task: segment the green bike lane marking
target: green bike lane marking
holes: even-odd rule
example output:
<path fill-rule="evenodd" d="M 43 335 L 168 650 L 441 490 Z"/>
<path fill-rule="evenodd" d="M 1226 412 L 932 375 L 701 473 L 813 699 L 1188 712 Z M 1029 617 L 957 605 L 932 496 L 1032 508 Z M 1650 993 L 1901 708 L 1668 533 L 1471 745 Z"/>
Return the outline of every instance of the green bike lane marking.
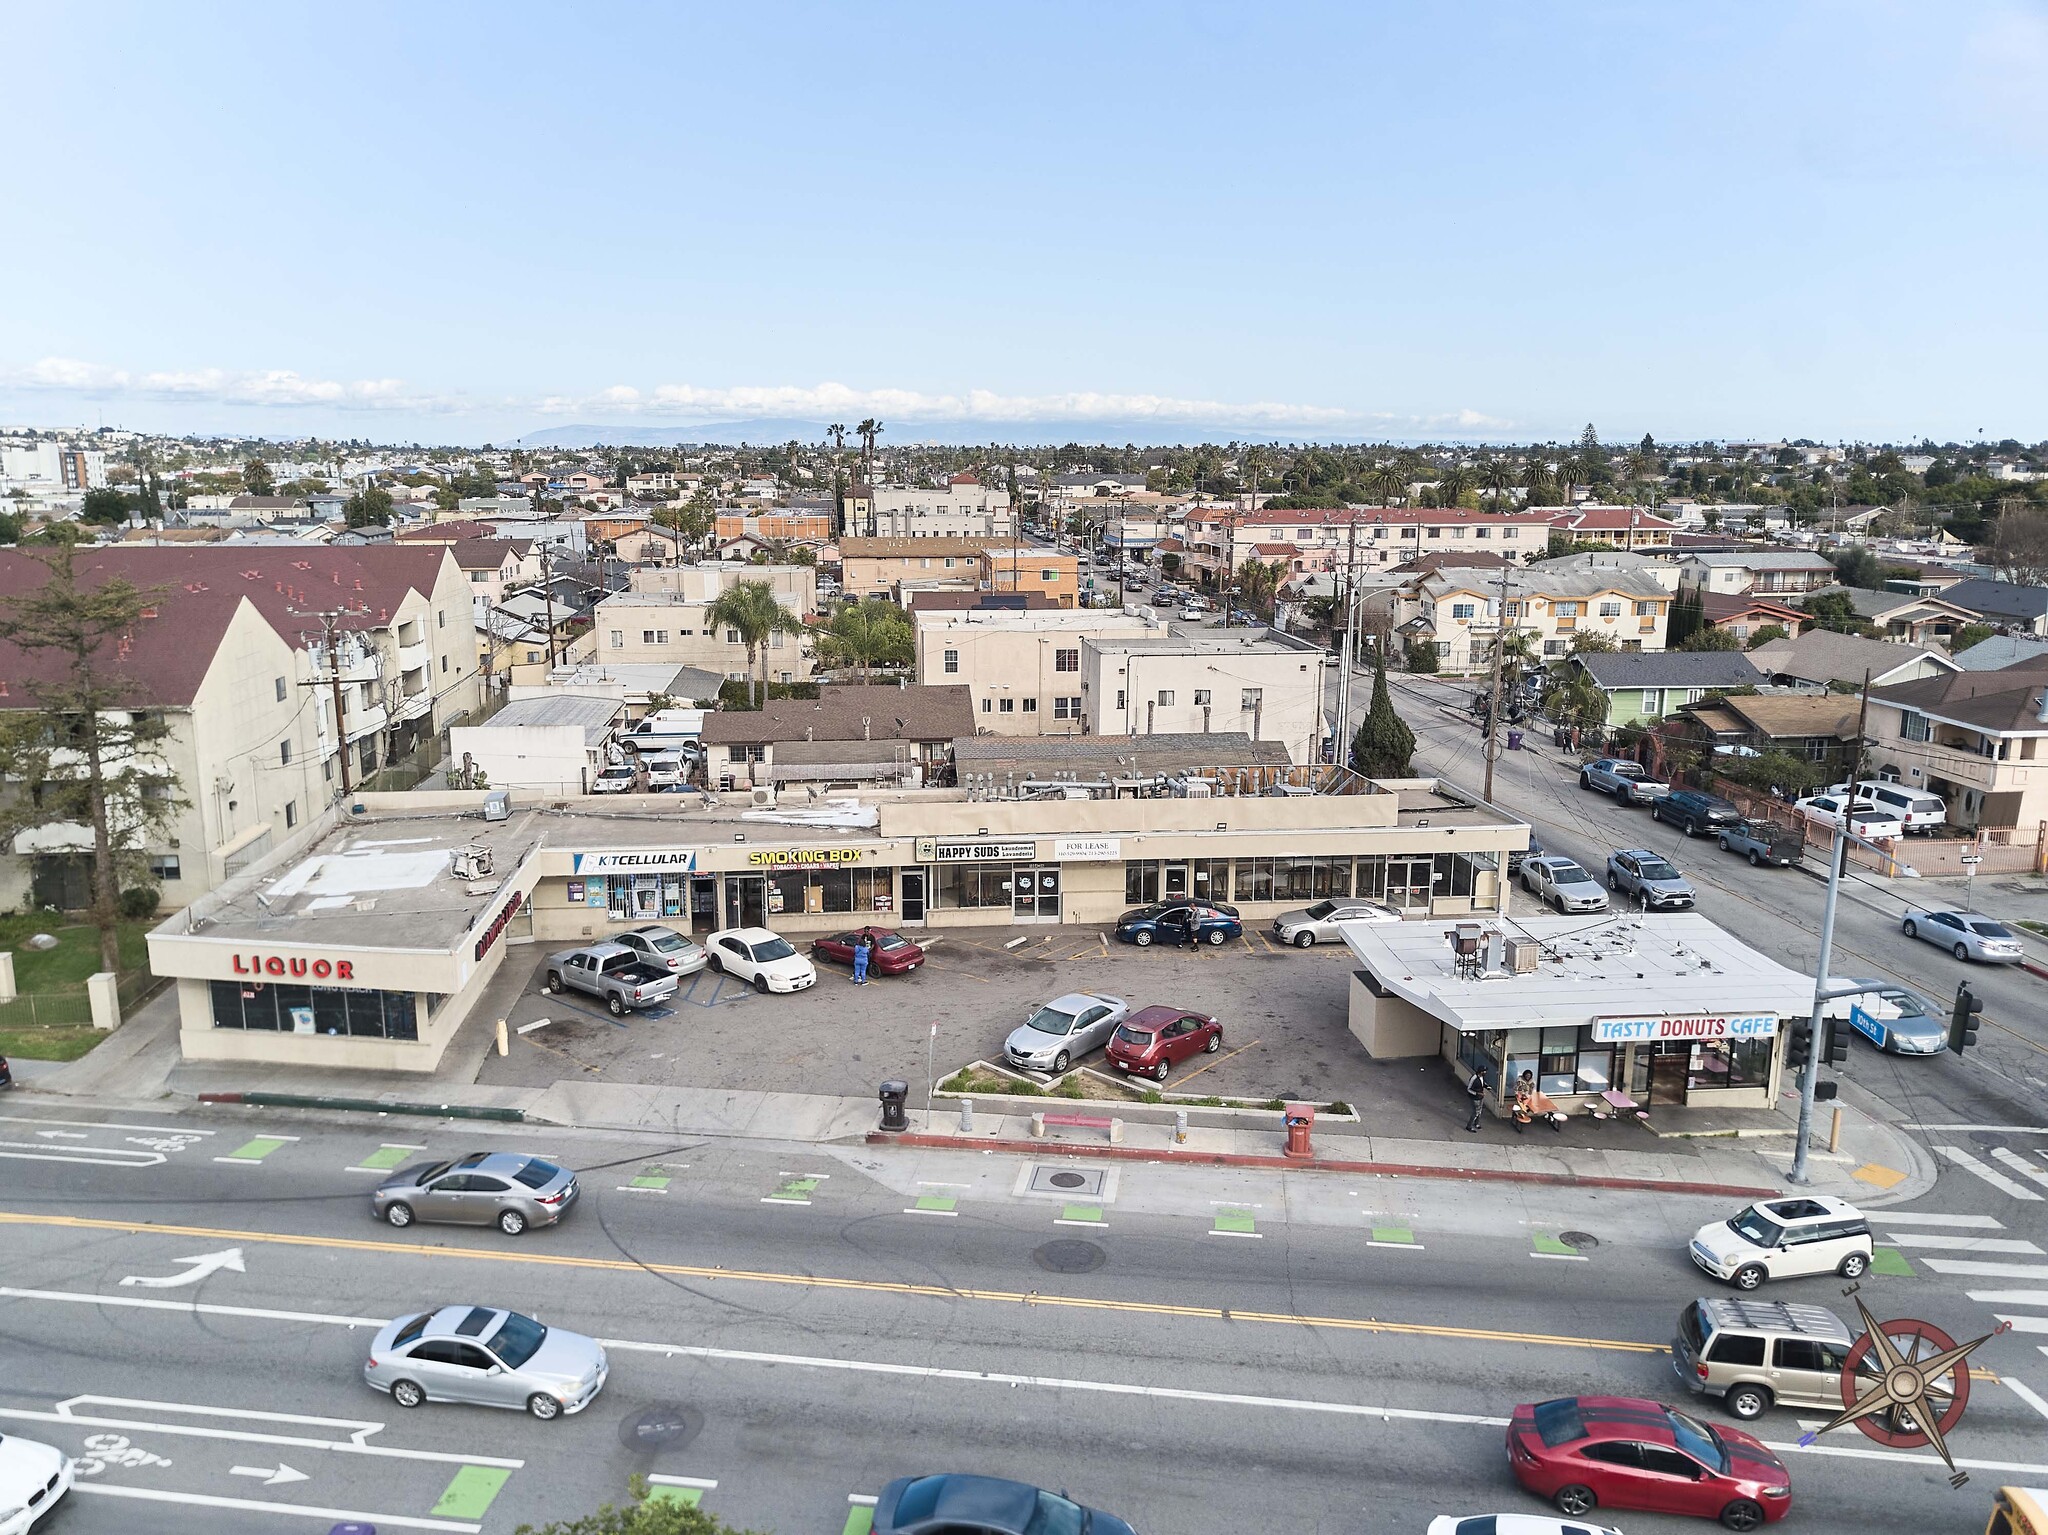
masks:
<path fill-rule="evenodd" d="M 511 1475 L 509 1469 L 469 1465 L 461 1468 L 450 1482 L 431 1512 L 440 1517 L 481 1520 Z"/>
<path fill-rule="evenodd" d="M 250 1140 L 230 1154 L 213 1158 L 216 1163 L 250 1166 L 258 1166 L 272 1153 L 285 1146 L 297 1142 L 298 1136 L 260 1136 Z"/>
<path fill-rule="evenodd" d="M 1090 1227 L 1107 1229 L 1103 1211 L 1099 1206 L 1070 1203 L 1063 1205 L 1062 1214 L 1054 1220 L 1056 1224 Z"/>
<path fill-rule="evenodd" d="M 1212 1228 L 1208 1234 L 1257 1238 L 1262 1235 L 1255 1230 L 1255 1219 L 1251 1208 L 1223 1205 L 1215 1210 Z"/>
<path fill-rule="evenodd" d="M 387 1172 L 395 1170 L 407 1160 L 409 1154 L 425 1150 L 424 1146 L 399 1143 L 381 1143 L 377 1149 L 354 1164 L 349 1165 L 346 1170 L 360 1172 Z"/>
<path fill-rule="evenodd" d="M 904 1213 L 923 1214 L 951 1217 L 957 1216 L 957 1198 L 949 1195 L 923 1194 L 918 1196 L 914 1205 L 906 1208 Z"/>
<path fill-rule="evenodd" d="M 685 1170 L 686 1166 L 654 1163 L 645 1165 L 626 1185 L 618 1185 L 619 1192 L 649 1192 L 665 1195 L 676 1171 Z"/>
<path fill-rule="evenodd" d="M 876 1497 L 872 1495 L 850 1494 L 848 1498 L 849 1509 L 840 1535 L 871 1535 L 875 1515 Z"/>
<path fill-rule="evenodd" d="M 661 1474 L 648 1476 L 649 1488 L 646 1503 L 672 1503 L 694 1508 L 700 1506 L 705 1493 L 716 1489 L 719 1483 L 714 1479 L 694 1478 Z"/>
<path fill-rule="evenodd" d="M 1417 1251 L 1425 1250 L 1424 1245 L 1416 1242 L 1412 1228 L 1401 1224 L 1373 1225 L 1369 1246 Z"/>
<path fill-rule="evenodd" d="M 1895 1247 L 1875 1246 L 1873 1250 L 1869 1273 L 1902 1277 L 1916 1277 L 1916 1273 L 1909 1262 Z"/>
<path fill-rule="evenodd" d="M 1531 1231 L 1532 1257 L 1573 1261 L 1588 1261 L 1584 1256 L 1552 1234 L 1541 1231 Z"/>
<path fill-rule="evenodd" d="M 821 1182 L 826 1180 L 831 1175 L 798 1175 L 785 1173 L 780 1175 L 782 1179 L 775 1192 L 761 1198 L 760 1202 L 772 1204 L 807 1205 L 812 1203 L 811 1196 Z"/>

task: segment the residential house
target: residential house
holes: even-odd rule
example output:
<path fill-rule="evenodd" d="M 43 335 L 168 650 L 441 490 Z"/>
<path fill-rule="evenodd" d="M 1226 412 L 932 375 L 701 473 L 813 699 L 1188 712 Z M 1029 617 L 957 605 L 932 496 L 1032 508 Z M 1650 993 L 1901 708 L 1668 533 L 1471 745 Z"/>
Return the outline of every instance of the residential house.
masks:
<path fill-rule="evenodd" d="M 1877 772 L 1944 797 L 1952 825 L 2009 834 L 2012 840 L 2033 839 L 2048 816 L 2048 660 L 2036 659 L 1994 671 L 1958 670 L 1871 691 L 1867 731 L 1868 759 Z"/>
<path fill-rule="evenodd" d="M 978 559 L 978 583 L 997 593 L 1038 593 L 1064 609 L 1078 606 L 1082 584 L 1077 556 L 1005 544 L 983 549 Z"/>
<path fill-rule="evenodd" d="M 723 788 L 788 781 L 817 783 L 856 777 L 905 777 L 914 763 L 922 776 L 948 761 L 953 739 L 974 734 L 975 718 L 965 686 L 823 686 L 817 699 L 768 699 L 761 710 L 721 710 L 705 716 L 702 733 L 708 781 Z"/>
<path fill-rule="evenodd" d="M 2024 635 L 2009 635 L 2001 634 L 1982 641 L 1956 654 L 1953 658 L 1955 665 L 1962 670 L 1985 671 L 2001 669 L 2048 656 L 2048 640 Z"/>
<path fill-rule="evenodd" d="M 767 583 L 780 605 L 799 622 L 816 610 L 815 573 L 809 566 L 701 564 L 667 569 L 637 568 L 631 572 L 633 590 L 605 595 L 593 609 L 592 644 L 575 655 L 606 665 L 661 664 L 692 667 L 730 679 L 759 678 L 760 665 L 736 629 L 711 624 L 708 609 L 721 593 L 744 580 Z M 793 682 L 809 679 L 815 667 L 807 637 L 778 631 L 766 639 L 767 675 L 770 681 Z"/>
<path fill-rule="evenodd" d="M 1290 544 L 1305 573 L 1343 569 L 1386 570 L 1432 553 L 1489 552 L 1524 562 L 1543 558 L 1548 552 L 1549 516 L 1541 512 L 1499 514 L 1462 510 L 1371 508 L 1247 511 L 1233 507 L 1197 506 L 1188 509 L 1179 535 L 1180 553 L 1186 572 L 1213 591 L 1225 563 L 1236 569 L 1256 544 Z"/>
<path fill-rule="evenodd" d="M 1654 582 L 1668 592 L 1676 592 L 1679 585 L 1679 567 L 1667 557 L 1655 557 L 1621 547 L 1607 547 L 1531 562 L 1530 569 L 1547 573 L 1568 573 L 1627 572 Z"/>
<path fill-rule="evenodd" d="M 431 522 L 399 530 L 394 535 L 394 541 L 403 544 L 439 544 L 450 545 L 469 539 L 493 539 L 499 537 L 499 531 L 492 522 L 461 517 L 451 513 Z"/>
<path fill-rule="evenodd" d="M 1790 602 L 1746 593 L 1727 594 L 1695 589 L 1698 593 L 1706 626 L 1729 633 L 1746 648 L 1751 637 L 1764 629 L 1776 625 L 1788 635 L 1796 634 L 1809 616 Z"/>
<path fill-rule="evenodd" d="M 1119 611 L 1042 608 L 1020 610 L 930 606 L 930 601 L 980 596 L 1014 600 L 1014 593 L 912 593 L 916 678 L 925 685 L 965 685 L 970 691 L 979 728 L 1010 735 L 1079 735 L 1088 728 L 1084 715 L 1082 647 L 1085 640 L 1157 635 L 1163 626 Z"/>
<path fill-rule="evenodd" d="M 672 529 L 648 522 L 612 540 L 613 553 L 620 560 L 635 566 L 662 565 L 676 565 L 693 558 L 696 552 L 680 534 Z"/>
<path fill-rule="evenodd" d="M 1984 623 L 2005 631 L 2048 637 L 2048 588 L 1982 578 L 1973 578 L 1951 586 L 1943 593 L 1942 600 L 1969 614 L 1972 621 Z"/>
<path fill-rule="evenodd" d="M 1833 564 L 1819 555 L 1788 550 L 1756 548 L 1724 553 L 1687 553 L 1680 565 L 1680 584 L 1719 594 L 1795 595 L 1831 586 L 1837 581 Z"/>
<path fill-rule="evenodd" d="M 1773 683 L 1860 691 L 1867 676 L 1872 686 L 1882 686 L 1955 671 L 1957 664 L 1941 652 L 1817 628 L 1773 641 L 1748 652 L 1749 659 L 1765 672 Z"/>
<path fill-rule="evenodd" d="M 144 849 L 165 906 L 180 907 L 289 838 L 343 790 L 477 708 L 482 698 L 467 583 L 447 549 L 110 545 L 79 550 L 76 567 L 82 585 L 123 577 L 154 598 L 131 633 L 118 637 L 104 661 L 121 683 L 119 709 L 161 715 L 170 732 L 159 753 L 183 805 L 165 839 Z M 50 827 L 23 834 L 0 860 L 0 901 L 71 908 L 83 905 L 89 883 L 90 835 L 82 827 Z M 33 708 L 32 683 L 51 674 L 54 656 L 0 647 L 0 709 Z M 0 596 L 27 592 L 47 580 L 46 567 L 17 553 L 0 552 Z"/>
<path fill-rule="evenodd" d="M 625 705 L 618 699 L 571 694 L 511 700 L 484 723 L 455 727 L 450 731 L 449 764 L 451 769 L 476 768 L 484 772 L 488 787 L 554 796 L 583 795 L 607 761 L 607 749 L 624 717 Z"/>
<path fill-rule="evenodd" d="M 1854 770 L 1861 701 L 1839 693 L 1771 691 L 1752 694 L 1728 693 L 1707 701 L 1679 705 L 1678 718 L 1687 734 L 1721 753 L 1785 751 L 1805 761 L 1828 764 L 1839 771 L 1828 780 Z"/>
<path fill-rule="evenodd" d="M 510 592 L 540 581 L 543 561 L 530 540 L 472 538 L 460 541 L 449 547 L 470 584 L 474 601 L 484 610 L 498 606 Z"/>
<path fill-rule="evenodd" d="M 1901 568 L 1909 573 L 1889 577 L 1886 582 L 1887 589 L 1923 596 L 1943 596 L 1953 588 L 1971 579 L 1971 572 L 1953 566 L 1914 561 L 1895 561 L 1886 559 L 1887 568 Z"/>
<path fill-rule="evenodd" d="M 857 485 L 848 492 L 847 533 L 853 536 L 891 538 L 960 538 L 1009 539 L 1014 531 L 1014 516 L 1008 492 L 984 485 L 975 475 L 963 473 L 950 476 L 944 488 Z"/>
<path fill-rule="evenodd" d="M 1582 652 L 1570 657 L 1570 664 L 1592 679 L 1609 700 L 1608 727 L 1654 723 L 1712 693 L 1757 686 L 1766 680 L 1764 674 L 1741 653 L 1726 652 L 1601 653 Z"/>
<path fill-rule="evenodd" d="M 958 590 L 974 590 L 980 586 L 980 555 L 998 542 L 992 539 L 959 537 L 911 539 L 903 538 L 844 537 L 840 542 L 842 591 L 850 597 L 882 596 L 896 598 L 907 587 L 946 586 Z"/>
<path fill-rule="evenodd" d="M 1549 526 L 1552 533 L 1575 542 L 1604 544 L 1626 551 L 1670 549 L 1675 534 L 1680 531 L 1678 524 L 1645 509 L 1629 506 L 1584 504 L 1573 508 L 1549 513 Z"/>
<path fill-rule="evenodd" d="M 1969 625 L 1979 621 L 1976 616 L 1949 597 L 1922 597 L 1906 593 L 1836 585 L 1825 587 L 1806 594 L 1806 600 L 1824 596 L 1845 598 L 1859 619 L 1872 625 L 1891 640 L 1916 645 L 1939 642 L 1945 645 Z"/>
<path fill-rule="evenodd" d="M 1532 648 L 1546 660 L 1566 656 L 1580 633 L 1598 634 L 1625 651 L 1663 651 L 1672 596 L 1654 581 L 1629 571 L 1570 571 L 1543 574 L 1531 568 L 1499 570 L 1443 568 L 1392 590 L 1385 599 L 1370 599 L 1403 638 L 1434 645 L 1441 670 L 1470 674 L 1490 667 L 1503 604 L 1510 632 L 1527 636 Z"/>
<path fill-rule="evenodd" d="M 1274 630 L 1172 630 L 1161 624 L 1148 636 L 1087 638 L 1081 642 L 1082 733 L 1139 736 L 1241 731 L 1255 742 L 1278 743 L 1296 764 L 1320 763 L 1328 725 L 1324 710 L 1326 675 L 1334 660 L 1320 645 Z M 976 720 L 988 724 L 984 697 Z"/>
<path fill-rule="evenodd" d="M 305 516 L 308 510 L 307 498 L 292 496 L 263 496 L 242 494 L 232 497 L 227 508 L 230 512 L 248 515 L 260 523 L 269 523 L 282 518 L 300 518 Z"/>

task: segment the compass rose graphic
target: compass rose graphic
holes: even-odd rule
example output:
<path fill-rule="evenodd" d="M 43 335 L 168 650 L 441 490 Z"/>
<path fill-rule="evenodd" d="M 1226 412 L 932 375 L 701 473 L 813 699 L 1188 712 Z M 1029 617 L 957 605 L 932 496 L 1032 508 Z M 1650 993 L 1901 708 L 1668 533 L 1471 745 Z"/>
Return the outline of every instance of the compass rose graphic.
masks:
<path fill-rule="evenodd" d="M 1840 1374 L 1844 1410 L 1818 1429 L 1803 1434 L 1797 1442 L 1803 1447 L 1836 1428 L 1853 1422 L 1867 1437 L 1890 1448 L 1909 1449 L 1931 1445 L 1951 1471 L 1951 1484 L 1959 1488 L 1968 1481 L 1967 1473 L 1957 1472 L 1947 1439 L 1967 1409 L 1972 1376 L 1964 1361 L 1975 1349 L 2007 1329 L 2005 1325 L 1961 1345 L 1930 1323 L 1905 1318 L 1879 1324 L 1859 1298 L 1855 1301 L 1866 1331 L 1846 1355 Z"/>

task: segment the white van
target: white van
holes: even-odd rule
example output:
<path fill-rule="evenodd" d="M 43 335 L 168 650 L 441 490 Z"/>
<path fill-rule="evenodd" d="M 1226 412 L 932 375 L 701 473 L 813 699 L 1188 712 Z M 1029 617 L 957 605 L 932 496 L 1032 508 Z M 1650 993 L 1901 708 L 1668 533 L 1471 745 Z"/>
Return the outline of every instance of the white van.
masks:
<path fill-rule="evenodd" d="M 665 710 L 650 714 L 620 732 L 618 739 L 621 744 L 638 752 L 672 752 L 697 747 L 706 710 L 692 708 Z"/>
<path fill-rule="evenodd" d="M 1853 797 L 1857 803 L 1888 813 L 1899 821 L 1908 835 L 1916 833 L 1931 835 L 1935 829 L 1947 823 L 1946 806 L 1942 797 L 1898 783 L 1881 780 L 1868 780 L 1855 783 Z M 1848 794 L 1851 786 L 1844 784 L 1831 787 L 1829 793 Z"/>

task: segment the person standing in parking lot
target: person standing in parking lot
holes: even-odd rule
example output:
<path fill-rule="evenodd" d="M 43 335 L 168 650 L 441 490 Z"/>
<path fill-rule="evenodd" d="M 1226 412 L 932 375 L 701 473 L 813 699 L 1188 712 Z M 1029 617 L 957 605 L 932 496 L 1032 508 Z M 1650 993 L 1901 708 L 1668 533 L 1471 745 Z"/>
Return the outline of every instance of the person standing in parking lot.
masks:
<path fill-rule="evenodd" d="M 853 953 L 853 980 L 856 985 L 867 985 L 867 972 L 873 945 L 871 937 L 864 931 L 855 942 Z"/>
<path fill-rule="evenodd" d="M 1483 1071 L 1474 1070 L 1466 1085 L 1466 1089 L 1471 1106 L 1470 1115 L 1466 1129 L 1472 1133 L 1477 1133 L 1480 1127 L 1486 1089 L 1486 1079 Z"/>

